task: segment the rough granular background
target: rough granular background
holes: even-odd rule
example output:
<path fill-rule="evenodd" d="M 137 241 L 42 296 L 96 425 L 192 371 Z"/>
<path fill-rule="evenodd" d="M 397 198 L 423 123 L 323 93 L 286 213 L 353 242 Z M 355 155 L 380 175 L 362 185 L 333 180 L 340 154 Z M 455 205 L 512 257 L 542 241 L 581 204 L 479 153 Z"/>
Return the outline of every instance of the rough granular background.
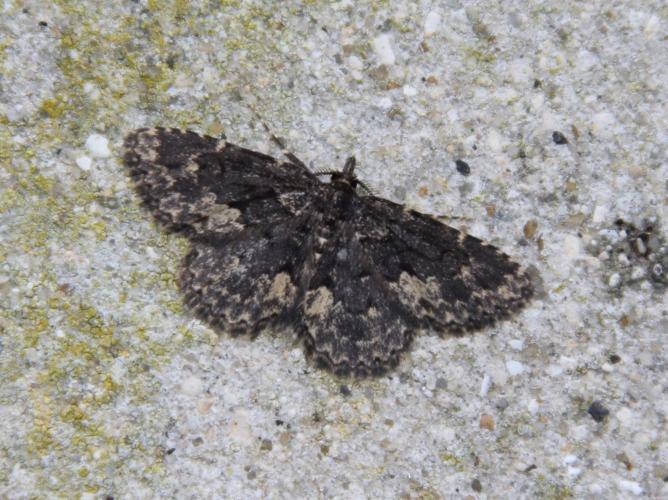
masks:
<path fill-rule="evenodd" d="M 0 496 L 8 497 L 154 498 L 158 497 L 473 498 L 663 497 L 668 493 L 666 239 L 668 228 L 668 7 L 662 2 L 440 2 L 213 1 L 209 2 L 6 1 L 0 7 L 0 428 Z M 528 267 L 541 287 L 537 298 L 515 319 L 463 338 L 418 337 L 398 368 L 382 378 L 359 381 L 338 378 L 307 363 L 291 332 L 270 332 L 253 341 L 216 335 L 184 309 L 174 280 L 187 243 L 158 229 L 140 206 L 120 160 L 122 139 L 132 128 L 157 125 L 187 127 L 278 156 L 251 105 L 312 169 L 339 169 L 349 154 L 358 156 L 357 175 L 379 195 L 434 215 L 496 245 Z"/>

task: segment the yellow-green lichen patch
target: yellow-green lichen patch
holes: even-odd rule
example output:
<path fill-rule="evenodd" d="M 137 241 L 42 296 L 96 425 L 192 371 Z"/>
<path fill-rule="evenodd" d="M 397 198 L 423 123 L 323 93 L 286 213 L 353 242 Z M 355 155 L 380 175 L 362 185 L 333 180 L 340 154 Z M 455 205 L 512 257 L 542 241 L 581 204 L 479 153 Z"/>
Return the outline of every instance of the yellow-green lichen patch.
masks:
<path fill-rule="evenodd" d="M 89 481 L 81 485 L 89 489 L 102 487 L 98 481 L 105 477 L 105 471 L 116 459 L 115 453 L 98 453 L 99 448 L 110 450 L 127 447 L 103 421 L 112 413 L 120 393 L 131 401 L 144 401 L 153 390 L 147 365 L 167 356 L 175 343 L 154 345 L 149 342 L 140 344 L 140 352 L 136 352 L 133 336 L 122 333 L 93 306 L 64 291 L 58 291 L 41 304 L 36 298 L 33 306 L 15 321 L 12 330 L 26 342 L 25 348 L 33 348 L 39 345 L 44 361 L 36 376 L 33 388 L 29 395 L 32 419 L 25 446 L 26 460 L 30 457 L 48 457 L 51 462 L 63 464 L 55 475 L 53 470 L 41 479 L 47 490 L 56 492 L 77 484 L 77 479 L 82 479 L 81 470 L 86 470 Z M 132 382 L 116 381 L 111 368 L 120 358 L 127 367 L 127 372 L 139 375 L 129 378 Z M 140 431 L 130 426 L 127 431 L 130 436 Z M 50 278 L 42 277 L 41 281 L 46 285 Z M 154 453 L 151 449 L 144 452 L 152 457 Z M 158 357 L 153 356 L 152 351 L 159 353 Z"/>
<path fill-rule="evenodd" d="M 9 301 L 0 301 L 0 321 L 5 351 L 11 361 L 2 363 L 2 378 L 8 384 L 20 383 L 27 375 L 33 383 L 24 403 L 28 406 L 24 445 L 13 455 L 24 464 L 46 459 L 53 467 L 31 470 L 41 490 L 55 495 L 100 490 L 108 471 L 123 467 L 118 452 L 143 457 L 151 470 L 160 471 L 161 458 L 156 458 L 157 436 L 147 447 L 137 447 L 137 442 L 150 436 L 155 422 L 123 422 L 117 415 L 120 401 L 129 408 L 147 402 L 156 391 L 153 371 L 169 360 L 183 342 L 192 342 L 192 335 L 175 332 L 168 342 L 143 335 L 146 316 L 138 313 L 136 328 L 122 328 L 114 310 L 116 305 L 105 300 L 108 270 L 92 269 L 92 276 L 77 276 L 79 263 L 93 257 L 110 235 L 117 235 L 120 222 L 99 209 L 102 198 L 99 190 L 84 177 L 71 181 L 66 189 L 59 178 L 42 170 L 36 148 L 52 143 L 54 136 L 42 137 L 43 144 L 26 145 L 6 143 L 12 162 L 2 165 L 11 183 L 10 189 L 3 191 L 0 200 L 3 210 L 13 210 L 0 247 L 3 259 L 10 259 L 8 284 L 17 294 L 18 309 L 14 309 Z M 168 310 L 181 311 L 175 299 L 175 274 L 178 256 L 161 259 L 157 270 L 146 274 L 151 277 L 149 285 L 157 290 L 157 302 Z M 169 238 L 156 231 L 150 244 L 156 247 L 174 247 L 176 252 L 184 249 L 178 238 Z M 128 205 L 119 209 L 125 220 L 143 214 L 137 207 Z M 86 279 L 102 293 L 83 294 Z M 71 281 L 62 274 L 75 274 Z M 111 415 L 116 426 L 108 424 Z"/>

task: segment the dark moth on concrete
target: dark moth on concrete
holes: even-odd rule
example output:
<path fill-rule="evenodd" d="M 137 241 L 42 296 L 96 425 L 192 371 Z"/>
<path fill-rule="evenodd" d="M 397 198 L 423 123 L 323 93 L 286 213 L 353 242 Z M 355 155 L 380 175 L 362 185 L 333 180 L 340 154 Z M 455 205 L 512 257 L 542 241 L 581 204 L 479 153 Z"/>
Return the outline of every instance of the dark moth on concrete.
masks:
<path fill-rule="evenodd" d="M 177 129 L 139 129 L 126 136 L 124 160 L 143 204 L 166 229 L 183 235 L 191 241 L 190 251 L 184 260 L 179 282 L 187 304 L 199 318 L 222 332 L 255 336 L 265 328 L 281 326 L 296 330 L 311 358 L 338 374 L 377 375 L 394 366 L 419 330 L 458 334 L 486 327 L 520 309 L 533 296 L 530 279 L 520 266 L 496 248 L 444 224 L 431 217 L 378 197 L 358 194 L 354 158 L 350 158 L 341 172 L 328 172 L 329 182 L 323 182 L 292 154 L 287 163 L 215 138 Z"/>

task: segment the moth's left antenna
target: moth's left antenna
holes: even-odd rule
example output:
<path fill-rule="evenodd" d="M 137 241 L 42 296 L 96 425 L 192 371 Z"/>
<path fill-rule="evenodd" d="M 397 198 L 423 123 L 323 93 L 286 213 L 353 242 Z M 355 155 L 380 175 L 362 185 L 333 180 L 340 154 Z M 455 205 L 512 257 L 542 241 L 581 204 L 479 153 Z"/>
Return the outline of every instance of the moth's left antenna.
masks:
<path fill-rule="evenodd" d="M 284 141 L 280 138 L 274 134 L 261 115 L 260 115 L 252 104 L 247 104 L 250 109 L 256 117 L 260 122 L 265 130 L 269 135 L 272 141 L 280 148 L 283 155 L 296 165 L 301 167 L 307 170 L 309 170 L 303 161 L 302 161 L 294 154 L 288 149 Z"/>

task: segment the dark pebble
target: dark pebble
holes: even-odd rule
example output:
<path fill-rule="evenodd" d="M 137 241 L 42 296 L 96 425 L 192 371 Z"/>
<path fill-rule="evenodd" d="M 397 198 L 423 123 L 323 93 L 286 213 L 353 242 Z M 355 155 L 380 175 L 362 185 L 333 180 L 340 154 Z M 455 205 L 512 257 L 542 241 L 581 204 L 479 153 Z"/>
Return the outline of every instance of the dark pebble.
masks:
<path fill-rule="evenodd" d="M 555 144 L 560 145 L 568 144 L 568 140 L 567 139 L 561 132 L 555 131 L 554 131 L 552 135 L 552 138 Z"/>
<path fill-rule="evenodd" d="M 467 162 L 464 161 L 458 158 L 455 162 L 457 171 L 461 174 L 465 176 L 469 175 L 471 171 L 470 167 Z"/>
<path fill-rule="evenodd" d="M 589 407 L 588 412 L 591 416 L 596 422 L 602 422 L 610 413 L 608 409 L 601 403 L 595 400 Z"/>
<path fill-rule="evenodd" d="M 351 391 L 347 385 L 343 384 L 342 384 L 339 389 L 341 394 L 345 396 L 349 396 L 351 393 Z"/>
<path fill-rule="evenodd" d="M 474 478 L 471 484 L 472 489 L 476 492 L 481 492 L 482 490 L 482 486 L 480 481 L 476 478 L 475 480 Z"/>
<path fill-rule="evenodd" d="M 495 402 L 495 406 L 499 411 L 503 411 L 508 408 L 509 404 L 509 402 L 504 398 L 500 398 Z"/>
<path fill-rule="evenodd" d="M 621 357 L 619 355 L 615 354 L 611 354 L 609 357 L 609 361 L 613 364 L 619 363 L 621 361 Z"/>
<path fill-rule="evenodd" d="M 47 27 L 48 25 L 49 24 L 45 21 L 41 21 L 38 23 L 40 27 Z"/>

